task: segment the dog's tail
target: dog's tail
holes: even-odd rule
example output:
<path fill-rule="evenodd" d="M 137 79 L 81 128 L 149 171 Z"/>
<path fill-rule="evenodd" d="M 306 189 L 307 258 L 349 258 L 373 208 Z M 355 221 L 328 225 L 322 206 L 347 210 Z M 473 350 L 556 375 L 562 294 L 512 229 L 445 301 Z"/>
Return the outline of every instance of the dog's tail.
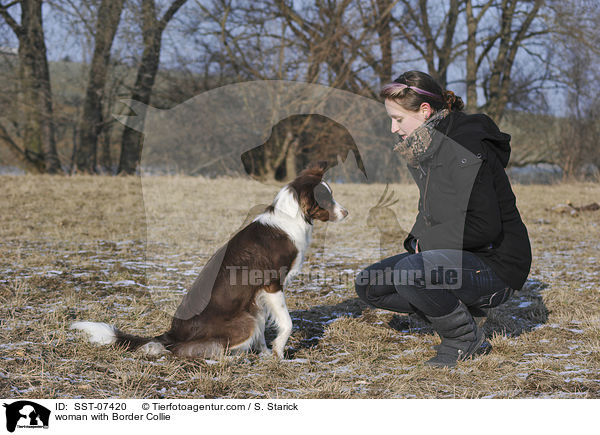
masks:
<path fill-rule="evenodd" d="M 129 350 L 133 351 L 139 348 L 145 353 L 149 355 L 158 355 L 167 351 L 166 334 L 154 338 L 138 336 L 124 333 L 115 327 L 106 323 L 99 322 L 79 321 L 71 324 L 70 329 L 80 330 L 88 334 L 90 342 L 101 345 L 116 345 Z"/>

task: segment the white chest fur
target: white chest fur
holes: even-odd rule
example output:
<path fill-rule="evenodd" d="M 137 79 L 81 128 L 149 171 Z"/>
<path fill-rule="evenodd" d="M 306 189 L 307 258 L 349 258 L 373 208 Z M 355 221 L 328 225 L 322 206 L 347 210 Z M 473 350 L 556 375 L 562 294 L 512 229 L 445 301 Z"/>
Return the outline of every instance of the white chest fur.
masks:
<path fill-rule="evenodd" d="M 290 270 L 287 275 L 283 286 L 287 286 L 292 279 L 300 272 L 302 265 L 304 261 L 305 254 L 307 249 L 310 244 L 312 232 L 312 226 L 309 225 L 309 227 L 306 232 L 305 238 L 302 243 L 302 246 L 298 246 L 298 244 L 295 245 L 298 249 L 298 253 L 296 257 L 292 263 Z"/>
<path fill-rule="evenodd" d="M 313 226 L 305 220 L 297 200 L 290 188 L 286 186 L 278 194 L 273 202 L 274 211 L 261 214 L 254 220 L 266 225 L 273 226 L 285 232 L 292 241 L 297 249 L 298 253 L 292 264 L 285 281 L 284 285 L 286 285 L 300 272 L 305 255 L 311 240 Z"/>

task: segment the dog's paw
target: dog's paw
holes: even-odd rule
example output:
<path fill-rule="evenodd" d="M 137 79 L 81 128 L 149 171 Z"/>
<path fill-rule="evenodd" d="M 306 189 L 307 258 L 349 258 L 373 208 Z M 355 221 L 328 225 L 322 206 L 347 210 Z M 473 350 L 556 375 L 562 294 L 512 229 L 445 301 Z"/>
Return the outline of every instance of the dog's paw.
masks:
<path fill-rule="evenodd" d="M 168 352 L 165 347 L 161 344 L 156 342 L 149 342 L 139 348 L 139 351 L 148 356 L 158 356 L 164 353 Z"/>
<path fill-rule="evenodd" d="M 273 347 L 273 351 L 272 352 L 274 357 L 281 360 L 285 359 L 283 347 L 279 348 L 277 348 Z"/>
<path fill-rule="evenodd" d="M 273 351 L 269 349 L 263 349 L 259 354 L 259 358 L 264 360 L 273 358 Z"/>

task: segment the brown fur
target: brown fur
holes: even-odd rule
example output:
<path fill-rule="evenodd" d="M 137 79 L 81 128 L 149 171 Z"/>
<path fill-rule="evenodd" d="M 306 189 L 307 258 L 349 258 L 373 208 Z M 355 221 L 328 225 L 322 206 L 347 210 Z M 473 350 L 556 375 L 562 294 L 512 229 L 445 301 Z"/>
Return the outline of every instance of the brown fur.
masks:
<path fill-rule="evenodd" d="M 275 293 L 282 290 L 282 284 L 298 253 L 298 249 L 283 230 L 256 222 L 252 222 L 232 237 L 226 246 L 224 256 L 212 288 L 204 288 L 206 283 L 201 274 L 189 291 L 209 292 L 210 298 L 205 308 L 188 319 L 173 317 L 170 330 L 154 338 L 145 338 L 133 336 L 117 331 L 117 343 L 130 349 L 134 349 L 152 341 L 158 342 L 176 355 L 187 357 L 209 357 L 217 355 L 230 348 L 240 345 L 252 337 L 256 330 L 258 308 L 256 298 L 260 290 Z M 322 162 L 305 170 L 289 185 L 296 194 L 305 220 L 311 224 L 314 218 L 325 222 L 330 219 L 334 204 L 330 192 L 320 184 L 327 165 Z M 242 268 L 235 272 L 235 285 L 231 284 L 231 270 L 226 266 L 236 266 L 245 268 L 250 271 L 276 271 L 273 275 L 254 283 L 243 283 Z M 266 211 L 273 213 L 273 206 L 269 206 Z M 319 201 L 315 200 L 315 195 L 319 196 Z"/>
<path fill-rule="evenodd" d="M 255 318 L 258 308 L 255 303 L 256 295 L 260 289 L 267 287 L 273 292 L 281 290 L 281 283 L 286 278 L 278 273 L 281 268 L 289 269 L 298 252 L 291 240 L 281 230 L 253 222 L 232 238 L 228 245 L 222 266 L 212 291 L 210 302 L 203 312 L 188 320 L 173 318 L 170 330 L 156 339 L 169 350 L 173 349 L 175 353 L 186 352 L 183 343 L 190 342 L 194 343 L 212 341 L 219 343 L 223 348 L 236 346 L 250 338 L 255 329 Z M 255 285 L 242 285 L 242 270 L 238 269 L 236 275 L 236 285 L 230 285 L 230 270 L 226 270 L 226 265 L 242 266 L 250 270 L 274 270 L 278 272 L 270 282 L 261 282 Z M 253 251 L 239 250 L 239 246 L 250 246 Z"/>

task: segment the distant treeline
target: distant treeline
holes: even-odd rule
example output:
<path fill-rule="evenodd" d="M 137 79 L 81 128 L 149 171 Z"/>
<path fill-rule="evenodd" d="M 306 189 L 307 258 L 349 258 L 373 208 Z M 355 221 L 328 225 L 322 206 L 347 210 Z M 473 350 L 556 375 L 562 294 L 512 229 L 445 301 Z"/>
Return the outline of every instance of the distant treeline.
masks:
<path fill-rule="evenodd" d="M 595 142 L 600 133 L 599 50 L 600 3 L 586 0 L 374 0 L 370 2 L 355 0 L 308 1 L 270 0 L 243 1 L 225 0 L 67 0 L 0 0 L 0 165 L 19 166 L 30 172 L 132 174 L 140 170 L 146 112 L 143 107 L 171 108 L 199 94 L 230 84 L 261 80 L 283 80 L 319 84 L 377 100 L 380 87 L 405 70 L 422 69 L 444 86 L 462 96 L 468 112 L 485 112 L 513 136 L 513 164 L 552 162 L 561 166 L 566 176 L 576 176 L 584 165 L 600 165 L 600 157 Z M 339 164 L 336 176 L 350 180 L 360 177 L 361 156 L 347 127 L 325 116 L 304 114 L 276 121 L 264 143 L 239 155 L 228 151 L 219 156 L 212 147 L 185 158 L 189 145 L 174 149 L 179 161 L 168 161 L 168 156 L 150 153 L 146 164 L 157 169 L 212 176 L 244 172 L 256 178 L 284 180 L 292 177 L 311 160 L 324 159 Z M 373 181 L 401 179 L 407 175 L 398 157 L 381 152 L 392 140 L 385 117 L 372 143 L 360 150 L 381 168 Z M 68 61 L 48 62 L 47 33 L 56 25 L 66 26 L 86 54 L 84 63 Z M 125 127 L 113 115 L 136 116 L 136 128 Z M 349 154 L 355 171 L 349 171 L 349 164 L 339 165 Z M 121 100 L 138 101 L 137 111 Z"/>

